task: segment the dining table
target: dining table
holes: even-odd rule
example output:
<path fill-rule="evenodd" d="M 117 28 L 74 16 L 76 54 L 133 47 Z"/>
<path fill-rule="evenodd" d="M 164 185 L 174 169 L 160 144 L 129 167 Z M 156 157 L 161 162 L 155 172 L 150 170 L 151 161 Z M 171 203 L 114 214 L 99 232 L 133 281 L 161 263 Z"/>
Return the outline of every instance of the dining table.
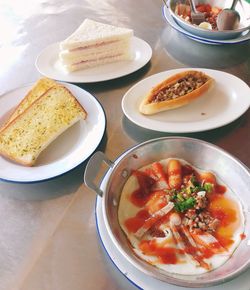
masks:
<path fill-rule="evenodd" d="M 84 184 L 84 173 L 89 157 L 96 151 L 101 151 L 113 162 L 125 151 L 135 145 L 153 138 L 177 136 L 195 138 L 214 144 L 229 153 L 248 167 L 250 166 L 250 113 L 249 109 L 232 121 L 210 129 L 181 132 L 154 130 L 136 124 L 125 115 L 121 104 L 124 95 L 137 83 L 155 74 L 171 70 L 200 68 L 227 73 L 236 77 L 250 86 L 250 40 L 233 43 L 217 43 L 213 44 L 195 40 L 172 27 L 163 14 L 164 2 L 160 0 L 128 0 L 124 1 L 114 0 L 0 0 L 0 100 L 13 91 L 36 82 L 43 74 L 37 66 L 37 58 L 46 47 L 66 39 L 86 18 L 105 23 L 133 29 L 134 35 L 148 44 L 152 54 L 145 63 L 133 71 L 105 79 L 105 70 L 102 79 L 87 81 L 64 80 L 54 77 L 58 81 L 64 81 L 90 93 L 98 102 L 105 113 L 103 134 L 91 153 L 69 171 L 50 179 L 37 182 L 17 182 L 0 179 L 0 290 L 18 289 L 23 290 L 39 290 L 142 289 L 184 289 L 164 282 L 157 286 L 150 280 L 134 275 L 129 263 L 116 257 L 116 250 L 110 241 L 107 233 L 97 225 L 98 210 L 96 193 Z M 250 290 L 250 268 L 232 281 L 209 288 L 213 290 L 228 289 Z M 0 122 L 2 123 L 3 101 L 0 113 Z M 219 107 L 216 112 L 224 109 Z"/>

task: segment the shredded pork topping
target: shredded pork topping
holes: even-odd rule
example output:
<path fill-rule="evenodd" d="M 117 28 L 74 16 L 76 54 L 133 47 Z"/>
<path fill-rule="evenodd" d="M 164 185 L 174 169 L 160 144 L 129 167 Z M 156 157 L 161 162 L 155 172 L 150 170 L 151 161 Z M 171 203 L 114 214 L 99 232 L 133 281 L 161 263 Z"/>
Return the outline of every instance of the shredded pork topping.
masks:
<path fill-rule="evenodd" d="M 208 78 L 205 75 L 201 74 L 194 74 L 196 75 L 189 73 L 191 74 L 188 74 L 184 77 L 180 79 L 176 82 L 169 85 L 163 88 L 153 96 L 150 102 L 152 103 L 156 103 L 168 100 L 176 99 L 177 98 L 185 95 L 191 92 L 200 87 L 207 82 Z"/>

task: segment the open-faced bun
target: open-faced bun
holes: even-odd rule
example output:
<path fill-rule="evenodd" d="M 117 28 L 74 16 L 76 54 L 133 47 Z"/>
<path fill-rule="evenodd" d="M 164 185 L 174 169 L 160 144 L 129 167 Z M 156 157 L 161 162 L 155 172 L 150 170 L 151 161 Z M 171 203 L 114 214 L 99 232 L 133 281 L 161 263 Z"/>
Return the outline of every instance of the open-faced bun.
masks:
<path fill-rule="evenodd" d="M 163 111 L 177 108 L 188 104 L 194 100 L 202 96 L 212 85 L 214 80 L 209 76 L 202 72 L 193 70 L 188 70 L 176 74 L 166 79 L 152 88 L 152 89 L 145 97 L 139 106 L 139 110 L 142 114 L 149 115 L 157 113 Z"/>

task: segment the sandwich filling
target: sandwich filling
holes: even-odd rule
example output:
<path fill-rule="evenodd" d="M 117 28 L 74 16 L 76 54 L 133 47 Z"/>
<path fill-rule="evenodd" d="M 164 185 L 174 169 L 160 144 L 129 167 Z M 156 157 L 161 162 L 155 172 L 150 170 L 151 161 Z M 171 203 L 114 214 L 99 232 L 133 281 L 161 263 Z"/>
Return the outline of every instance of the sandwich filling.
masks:
<path fill-rule="evenodd" d="M 85 20 L 77 30 L 70 36 L 67 39 L 60 43 L 60 47 L 59 58 L 64 67 L 68 71 L 74 71 L 79 69 L 83 69 L 101 65 L 108 63 L 125 60 L 130 60 L 133 58 L 132 49 L 132 44 L 133 30 L 114 26 L 97 22 L 86 18 Z"/>
<path fill-rule="evenodd" d="M 231 256 L 244 236 L 244 218 L 240 202 L 230 189 L 212 173 L 203 171 L 180 159 L 168 158 L 148 165 L 133 172 L 123 187 L 119 204 L 118 213 L 119 223 L 127 237 L 136 255 L 150 264 L 168 272 L 189 275 L 201 274 L 217 268 L 224 264 Z"/>
<path fill-rule="evenodd" d="M 150 103 L 155 103 L 172 100 L 181 97 L 190 93 L 203 85 L 208 81 L 208 77 L 201 73 L 194 74 L 190 73 L 184 77 L 174 82 L 173 82 L 166 86 L 162 88 L 152 95 L 152 97 L 149 102 Z"/>

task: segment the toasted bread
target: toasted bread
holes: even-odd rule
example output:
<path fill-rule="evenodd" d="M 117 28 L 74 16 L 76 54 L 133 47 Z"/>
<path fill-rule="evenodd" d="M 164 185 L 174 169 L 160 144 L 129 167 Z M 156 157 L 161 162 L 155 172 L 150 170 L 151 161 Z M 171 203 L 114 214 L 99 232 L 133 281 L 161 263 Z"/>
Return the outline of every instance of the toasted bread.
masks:
<path fill-rule="evenodd" d="M 145 97 L 139 106 L 139 110 L 142 114 L 149 115 L 168 110 L 177 108 L 188 104 L 194 100 L 200 97 L 211 87 L 213 83 L 213 79 L 204 73 L 199 71 L 191 70 L 178 73 L 163 81 L 154 87 Z"/>
<path fill-rule="evenodd" d="M 54 80 L 46 78 L 40 78 L 35 84 L 27 94 L 18 105 L 13 112 L 9 118 L 0 129 L 0 131 L 4 129 L 7 125 L 19 115 L 26 109 L 37 99 L 43 94 L 50 88 L 53 86 L 57 85 L 57 84 Z"/>
<path fill-rule="evenodd" d="M 32 166 L 41 152 L 55 139 L 68 128 L 82 118 L 86 119 L 87 113 L 68 89 L 62 86 L 57 85 L 51 88 L 35 101 L 17 117 L 10 122 L 8 124 L 0 133 L 0 154 L 18 163 L 29 166 Z"/>

